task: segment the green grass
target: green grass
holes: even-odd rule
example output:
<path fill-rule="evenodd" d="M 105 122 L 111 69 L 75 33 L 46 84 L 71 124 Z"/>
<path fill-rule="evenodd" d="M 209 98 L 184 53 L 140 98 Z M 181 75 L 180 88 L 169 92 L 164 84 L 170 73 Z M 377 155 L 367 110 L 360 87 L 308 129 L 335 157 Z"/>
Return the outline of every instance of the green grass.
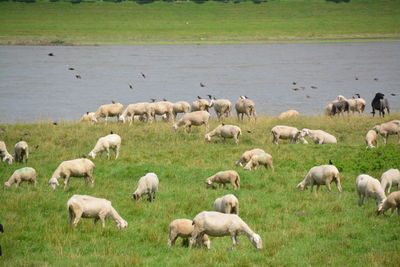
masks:
<path fill-rule="evenodd" d="M 357 175 L 366 173 L 378 178 L 386 169 L 400 167 L 399 146 L 397 138 L 391 137 L 385 147 L 380 138 L 378 149 L 366 150 L 363 139 L 368 129 L 381 122 L 400 118 L 399 113 L 387 118 L 356 117 L 344 118 L 309 117 L 283 120 L 264 116 L 255 122 L 238 123 L 235 119 L 227 122 L 241 126 L 243 135 L 237 147 L 231 139 L 224 143 L 214 140 L 208 144 L 204 142 L 204 128 L 195 128 L 192 134 L 186 134 L 181 129 L 175 133 L 169 124 L 160 122 L 151 124 L 135 123 L 132 127 L 115 123 L 91 125 L 76 123 L 59 123 L 58 127 L 49 123 L 1 125 L 0 140 L 6 141 L 10 153 L 13 145 L 22 137 L 32 147 L 28 165 L 35 168 L 38 174 L 38 184 L 35 188 L 25 183 L 20 188 L 1 186 L 14 171 L 26 164 L 0 165 L 1 180 L 0 197 L 0 222 L 5 226 L 5 233 L 0 235 L 2 249 L 1 266 L 103 266 L 107 265 L 118 266 L 138 265 L 143 266 L 180 266 L 187 265 L 206 266 L 260 266 L 264 265 L 285 266 L 295 265 L 368 266 L 398 266 L 400 245 L 399 216 L 375 216 L 376 207 L 372 200 L 367 201 L 363 207 L 359 207 L 354 183 Z M 263 239 L 264 249 L 257 251 L 245 236 L 241 236 L 238 248 L 230 252 L 231 242 L 230 237 L 212 238 L 211 250 L 201 249 L 190 250 L 182 246 L 180 240 L 174 248 L 167 248 L 168 224 L 176 218 L 192 218 L 201 211 L 211 209 L 215 198 L 233 192 L 240 201 L 241 216 Z M 61 161 L 77 158 L 90 151 L 99 137 L 108 134 L 111 130 L 123 137 L 120 159 L 107 161 L 104 157 L 94 159 L 96 183 L 94 187 L 85 187 L 82 179 L 72 178 L 69 188 L 52 191 L 46 182 Z M 110 199 L 121 216 L 129 222 L 129 228 L 123 231 L 117 230 L 113 221 L 107 220 L 104 230 L 100 225 L 93 226 L 91 220 L 82 219 L 75 230 L 69 227 L 66 202 L 74 194 L 85 194 Z M 270 129 L 277 124 L 292 125 L 300 128 L 323 129 L 337 136 L 339 143 L 335 145 L 291 145 L 284 141 L 278 146 L 271 145 Z M 334 186 L 330 194 L 323 188 L 319 193 L 299 192 L 294 189 L 312 166 L 326 164 L 331 158 L 341 173 L 343 193 L 339 194 Z M 263 169 L 247 172 L 233 164 L 244 151 L 256 147 L 264 149 L 274 157 L 275 172 Z M 157 200 L 151 204 L 144 200 L 135 202 L 130 199 L 138 178 L 148 172 L 155 172 L 159 176 L 160 184 Z M 233 169 L 241 174 L 241 189 L 237 191 L 230 189 L 207 189 L 204 182 L 207 177 L 219 171 Z M 219 123 L 212 120 L 210 129 Z"/>
<path fill-rule="evenodd" d="M 52 45 L 81 44 L 128 44 L 151 43 L 219 43 L 293 41 L 306 40 L 311 41 L 395 37 L 400 37 L 400 1 L 371 1 L 357 0 L 346 3 L 335 3 L 322 0 L 302 1 L 273 1 L 256 4 L 251 2 L 233 3 L 208 2 L 201 4 L 190 2 L 157 2 L 150 4 L 139 4 L 135 2 L 111 3 L 101 2 L 74 4 L 63 2 L 52 3 L 40 2 L 31 4 L 10 2 L 0 2 L 0 44 L 48 44 Z"/>

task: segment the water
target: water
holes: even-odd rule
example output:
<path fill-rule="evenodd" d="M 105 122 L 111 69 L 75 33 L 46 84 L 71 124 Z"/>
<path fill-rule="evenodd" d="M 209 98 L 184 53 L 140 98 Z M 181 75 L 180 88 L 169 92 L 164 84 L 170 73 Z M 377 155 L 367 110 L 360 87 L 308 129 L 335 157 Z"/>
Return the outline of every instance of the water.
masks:
<path fill-rule="evenodd" d="M 126 105 L 133 103 L 165 98 L 172 102 L 182 100 L 192 102 L 199 96 L 205 97 L 209 94 L 235 102 L 240 95 L 246 95 L 255 101 L 258 114 L 276 115 L 288 109 L 297 109 L 301 114 L 310 115 L 322 114 L 325 106 L 339 94 L 349 97 L 358 92 L 367 102 L 366 112 L 370 112 L 370 103 L 375 93 L 379 91 L 388 96 L 393 111 L 399 111 L 400 103 L 400 42 L 373 42 L 369 43 L 336 43 L 280 44 L 218 45 L 77 46 L 64 47 L 40 46 L 0 46 L 0 123 L 31 122 L 42 120 L 77 120 L 87 111 L 95 111 L 99 105 L 109 103 L 113 100 Z M 300 87 L 306 87 L 297 91 L 291 89 Z M 128 87 L 129 82 L 133 85 L 133 90 Z M 77 73 L 82 79 L 74 78 Z M 67 66 L 74 67 L 72 72 Z M 389 96 L 395 92 L 398 96 Z M 207 86 L 201 87 L 200 82 Z M 47 53 L 54 53 L 52 57 Z"/>

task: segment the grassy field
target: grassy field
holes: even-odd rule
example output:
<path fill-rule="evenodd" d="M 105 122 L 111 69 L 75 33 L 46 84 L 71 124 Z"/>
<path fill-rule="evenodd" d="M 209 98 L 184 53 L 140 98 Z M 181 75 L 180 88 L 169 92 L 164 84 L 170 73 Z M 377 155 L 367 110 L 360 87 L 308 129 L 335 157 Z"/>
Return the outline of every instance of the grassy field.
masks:
<path fill-rule="evenodd" d="M 38 173 L 38 185 L 34 187 L 24 183 L 20 188 L 0 186 L 0 222 L 4 225 L 5 233 L 0 235 L 0 243 L 3 249 L 3 255 L 0 260 L 2 266 L 103 266 L 107 265 L 175 266 L 191 265 L 202 266 L 288 266 L 292 265 L 369 266 L 398 266 L 400 259 L 400 228 L 398 216 L 375 216 L 376 205 L 371 199 L 359 208 L 354 184 L 357 174 L 366 173 L 378 178 L 386 169 L 400 167 L 399 146 L 395 137 L 390 137 L 386 147 L 379 138 L 379 148 L 371 150 L 365 150 L 364 138 L 366 131 L 376 124 L 393 119 L 400 119 L 400 114 L 394 114 L 390 118 L 352 117 L 348 118 L 306 117 L 282 120 L 270 117 L 259 118 L 256 123 L 247 121 L 239 123 L 233 119 L 227 122 L 239 125 L 244 133 L 237 147 L 231 139 L 224 143 L 214 140 L 208 144 L 203 141 L 205 130 L 201 128 L 194 129 L 193 133 L 173 132 L 169 123 L 135 123 L 132 127 L 115 123 L 91 125 L 75 123 L 60 123 L 56 126 L 49 123 L 1 125 L 0 141 L 4 139 L 11 153 L 14 144 L 22 138 L 30 144 L 31 152 L 28 164 L 0 165 L 1 185 L 16 169 L 26 166 L 34 167 Z M 241 236 L 239 246 L 232 251 L 230 237 L 212 238 L 211 250 L 185 248 L 178 239 L 176 247 L 167 248 L 168 224 L 176 218 L 192 218 L 201 211 L 211 209 L 215 198 L 232 192 L 239 198 L 241 216 L 263 239 L 264 249 L 256 250 L 245 236 Z M 61 161 L 77 158 L 91 150 L 99 137 L 108 134 L 111 130 L 123 137 L 120 159 L 107 161 L 104 157 L 94 159 L 96 183 L 94 187 L 86 187 L 82 179 L 72 178 L 69 188 L 52 191 L 46 182 Z M 103 230 L 100 224 L 93 226 L 91 220 L 82 219 L 75 230 L 69 227 L 66 202 L 74 194 L 85 194 L 110 199 L 120 215 L 130 223 L 128 229 L 121 231 L 116 229 L 114 222 L 108 220 Z M 291 125 L 301 128 L 323 129 L 338 137 L 338 145 L 291 145 L 284 141 L 278 146 L 271 145 L 270 129 L 276 124 Z M 334 185 L 331 194 L 324 187 L 319 193 L 299 192 L 294 189 L 311 167 L 327 163 L 330 158 L 341 172 L 343 193 L 339 194 Z M 247 172 L 234 165 L 244 151 L 256 147 L 264 149 L 274 157 L 275 172 L 263 169 Z M 155 172 L 159 176 L 160 186 L 157 201 L 150 203 L 144 200 L 135 202 L 130 199 L 138 178 L 148 172 Z M 241 190 L 205 188 L 205 179 L 216 172 L 234 168 L 241 176 Z M 219 123 L 212 121 L 210 129 Z"/>
<path fill-rule="evenodd" d="M 396 37 L 400 37 L 400 1 L 377 1 L 355 0 L 345 3 L 337 3 L 321 0 L 305 0 L 301 1 L 273 1 L 257 4 L 252 2 L 234 3 L 207 2 L 201 5 L 191 2 L 157 2 L 150 4 L 139 4 L 135 2 L 112 3 L 102 2 L 73 4 L 66 2 L 49 3 L 41 2 L 31 4 L 10 2 L 0 2 L 0 44 L 51 44 L 55 45 L 76 44 L 127 44 L 150 43 L 215 43 L 297 41 L 327 40 Z"/>

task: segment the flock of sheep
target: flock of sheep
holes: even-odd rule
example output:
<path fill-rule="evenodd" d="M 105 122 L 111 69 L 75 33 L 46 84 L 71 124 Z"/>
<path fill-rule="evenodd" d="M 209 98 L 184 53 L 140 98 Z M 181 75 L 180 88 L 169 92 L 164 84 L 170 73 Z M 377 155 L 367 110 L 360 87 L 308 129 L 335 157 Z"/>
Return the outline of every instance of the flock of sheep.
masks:
<path fill-rule="evenodd" d="M 192 105 L 182 101 L 175 103 L 167 101 L 131 104 L 124 110 L 122 104 L 114 103 L 100 106 L 96 112 L 87 113 L 80 120 L 95 123 L 102 117 L 107 121 L 108 117 L 117 117 L 120 122 L 125 122 L 129 121 L 130 125 L 137 119 L 144 121 L 151 121 L 156 119 L 156 115 L 161 116 L 165 121 L 176 120 L 177 114 L 184 113 L 181 119 L 172 125 L 174 130 L 184 126 L 189 133 L 192 126 L 205 125 L 208 132 L 208 122 L 210 118 L 209 109 L 213 106 L 219 119 L 230 116 L 232 105 L 230 101 L 225 99 L 216 99 L 209 96 L 210 101 L 199 97 Z M 231 236 L 233 245 L 237 245 L 237 235 L 245 234 L 256 248 L 262 249 L 262 238 L 252 230 L 239 216 L 239 200 L 231 193 L 215 200 L 214 205 L 214 211 L 203 211 L 196 215 L 193 220 L 185 219 L 177 219 L 170 223 L 168 245 L 173 246 L 178 237 L 190 238 L 189 247 L 196 245 L 210 247 L 210 241 L 208 236 Z M 363 173 L 356 178 L 356 188 L 362 205 L 365 197 L 374 198 L 378 207 L 378 213 L 383 213 L 389 209 L 397 209 L 400 216 L 400 191 L 389 194 L 392 186 L 396 184 L 400 190 L 400 171 L 396 169 L 391 169 L 382 174 L 381 181 Z M 110 201 L 85 195 L 74 195 L 66 202 L 71 225 L 75 228 L 81 218 L 93 218 L 95 224 L 100 219 L 104 228 L 106 217 L 114 220 L 118 228 L 122 229 L 128 227 L 127 223 L 112 206 Z M 54 190 L 60 185 L 59 180 L 64 178 L 64 189 L 68 186 L 70 177 L 83 177 L 86 184 L 95 182 L 93 175 L 95 165 L 90 159 L 80 158 L 62 162 L 53 173 L 48 183 Z M 338 143 L 336 137 L 322 130 L 300 129 L 291 126 L 279 125 L 272 128 L 273 144 L 278 145 L 280 139 L 286 139 L 293 143 L 309 144 L 304 137 L 310 137 L 315 144 L 333 144 Z M 297 186 L 297 190 L 306 190 L 309 186 L 313 192 L 314 184 L 318 188 L 323 184 L 331 191 L 330 183 L 334 182 L 339 192 L 342 192 L 339 171 L 333 164 L 312 167 L 303 180 Z M 246 170 L 252 170 L 261 165 L 274 171 L 272 156 L 261 149 L 257 148 L 243 153 L 235 165 L 242 166 Z M 368 132 L 365 139 L 368 148 L 374 148 L 377 143 L 377 133 L 383 136 L 385 144 L 389 135 L 398 134 L 400 144 L 400 120 L 394 120 L 378 125 Z M 155 173 L 149 173 L 139 179 L 136 190 L 131 196 L 136 200 L 147 194 L 147 201 L 154 201 L 158 190 L 159 180 Z M 108 136 L 99 138 L 89 156 L 93 159 L 99 154 L 105 152 L 110 160 L 110 150 L 115 151 L 115 159 L 118 158 L 121 145 L 121 137 L 111 132 Z M 15 153 L 14 157 L 8 152 L 4 142 L 0 140 L 0 156 L 3 162 L 12 164 L 13 160 L 27 163 L 29 155 L 29 148 L 27 143 L 23 141 L 18 142 L 14 148 Z M 232 170 L 218 172 L 205 180 L 207 187 L 215 184 L 225 186 L 230 183 L 235 191 L 240 189 L 240 176 L 236 171 Z M 217 136 L 223 139 L 232 137 L 237 145 L 242 132 L 238 126 L 222 124 L 204 136 L 205 141 L 210 141 L 213 136 Z M 36 185 L 36 170 L 30 167 L 25 167 L 16 170 L 5 184 L 9 188 L 13 183 L 17 186 L 26 181 Z M 330 116 L 344 111 L 338 103 L 345 101 L 352 111 L 364 112 L 365 102 L 361 105 L 363 99 L 349 99 L 339 96 L 337 100 L 330 104 Z M 241 96 L 237 101 L 235 107 L 239 120 L 245 116 L 256 119 L 255 103 L 245 96 Z M 291 110 L 281 114 L 279 118 L 296 117 L 300 115 L 297 111 Z"/>

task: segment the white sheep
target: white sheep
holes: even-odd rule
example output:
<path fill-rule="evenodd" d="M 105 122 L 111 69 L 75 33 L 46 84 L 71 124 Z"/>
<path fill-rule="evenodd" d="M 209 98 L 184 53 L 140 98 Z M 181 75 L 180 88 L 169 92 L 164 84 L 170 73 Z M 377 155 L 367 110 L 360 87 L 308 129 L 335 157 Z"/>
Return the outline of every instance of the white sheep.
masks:
<path fill-rule="evenodd" d="M 110 155 L 109 151 L 110 149 L 114 150 L 115 154 L 115 159 L 117 159 L 119 155 L 119 152 L 121 144 L 121 138 L 119 135 L 115 134 L 109 134 L 109 135 L 99 138 L 95 146 L 91 152 L 90 151 L 89 156 L 95 159 L 97 153 L 103 153 L 105 150 L 107 153 L 107 157 L 108 161 L 110 159 Z"/>
<path fill-rule="evenodd" d="M 373 129 L 382 136 L 384 140 L 384 144 L 386 144 L 388 139 L 389 135 L 393 135 L 397 134 L 398 136 L 398 143 L 400 143 L 400 120 L 393 120 L 388 122 L 387 122 L 380 125 L 375 125 Z"/>
<path fill-rule="evenodd" d="M 367 133 L 365 138 L 365 142 L 367 145 L 366 149 L 371 148 L 375 148 L 377 145 L 377 132 L 374 130 L 369 130 Z"/>
<path fill-rule="evenodd" d="M 279 119 L 294 118 L 299 117 L 300 115 L 300 113 L 296 110 L 287 110 L 289 111 L 282 112 L 278 117 Z"/>
<path fill-rule="evenodd" d="M 25 163 L 27 163 L 29 156 L 29 148 L 28 144 L 24 141 L 19 141 L 21 142 L 16 143 L 14 147 L 15 159 L 16 162 L 20 162 L 22 163 L 25 159 Z"/>
<path fill-rule="evenodd" d="M 216 199 L 213 205 L 213 210 L 216 211 L 229 214 L 235 214 L 239 215 L 239 202 L 237 198 L 232 194 L 228 194 L 224 196 Z"/>
<path fill-rule="evenodd" d="M 136 200 L 139 200 L 141 196 L 146 194 L 148 195 L 148 199 L 147 200 L 151 202 L 155 200 L 157 191 L 158 191 L 159 180 L 156 174 L 154 173 L 147 173 L 145 176 L 141 177 L 138 181 L 137 188 L 133 194 L 132 193 L 132 198 Z"/>
<path fill-rule="evenodd" d="M 256 148 L 256 149 L 249 150 L 244 152 L 241 157 L 236 163 L 236 166 L 243 166 L 242 163 L 246 163 L 245 164 L 250 160 L 253 155 L 258 154 L 265 153 L 265 151 L 261 149 Z"/>
<path fill-rule="evenodd" d="M 81 159 L 76 159 L 67 161 L 63 161 L 57 168 L 52 175 L 49 181 L 49 185 L 54 189 L 59 185 L 58 179 L 64 178 L 64 188 L 66 188 L 69 182 L 70 177 L 84 177 L 86 186 L 88 183 L 88 177 L 93 185 L 95 180 L 93 176 L 93 171 L 95 167 L 94 163 L 88 159 L 84 158 L 79 158 Z"/>
<path fill-rule="evenodd" d="M 127 107 L 119 117 L 119 121 L 125 123 L 125 120 L 128 119 L 130 123 L 128 124 L 131 125 L 133 123 L 136 116 L 143 116 L 144 120 L 147 121 L 154 115 L 154 108 L 150 103 L 144 102 L 142 103 L 129 104 Z"/>
<path fill-rule="evenodd" d="M 86 112 L 80 119 L 81 122 L 87 122 L 96 123 L 97 121 L 95 114 L 95 112 Z"/>
<path fill-rule="evenodd" d="M 101 220 L 103 229 L 105 226 L 105 220 L 107 217 L 112 219 L 116 222 L 117 228 L 122 229 L 127 228 L 128 224 L 118 213 L 112 206 L 110 201 L 106 199 L 93 197 L 86 195 L 74 195 L 67 201 L 67 208 L 69 216 L 71 226 L 76 227 L 78 223 L 81 218 L 93 218 L 93 223 L 96 224 L 99 219 Z"/>
<path fill-rule="evenodd" d="M 359 94 L 357 94 L 358 96 L 358 98 L 347 98 L 341 95 L 338 96 L 336 100 L 339 101 L 346 101 L 349 105 L 349 111 L 351 111 L 354 115 L 354 112 L 363 113 L 364 109 L 365 109 L 366 103 L 364 99 L 360 98 Z"/>
<path fill-rule="evenodd" d="M 261 165 L 262 166 L 263 166 L 267 169 L 268 167 L 272 169 L 273 172 L 274 170 L 274 169 L 272 157 L 270 154 L 263 152 L 265 153 L 262 153 L 254 154 L 247 163 L 244 168 L 244 170 L 251 170 L 254 168 L 256 168 Z"/>
<path fill-rule="evenodd" d="M 163 116 L 161 115 L 166 115 L 166 121 L 169 121 L 173 114 L 173 103 L 172 103 L 168 101 L 158 101 L 160 102 L 150 103 L 151 107 L 154 109 L 153 118 L 155 122 L 156 116 L 156 115 Z"/>
<path fill-rule="evenodd" d="M 176 241 L 178 237 L 184 238 L 187 242 L 187 238 L 191 237 L 194 227 L 192 223 L 193 223 L 193 221 L 188 219 L 176 219 L 170 223 L 169 228 L 169 236 L 168 245 L 169 247 L 174 246 Z M 210 248 L 211 242 L 206 234 L 204 234 L 202 240 L 202 245 L 206 246 L 209 250 Z"/>
<path fill-rule="evenodd" d="M 255 105 L 253 101 L 249 99 L 240 97 L 235 104 L 235 108 L 237 113 L 238 120 L 243 120 L 243 116 L 245 115 L 247 116 L 249 120 L 250 120 L 252 116 L 255 120 L 256 118 L 256 110 Z M 241 114 L 241 119 L 240 117 Z"/>
<path fill-rule="evenodd" d="M 18 169 L 15 171 L 4 185 L 7 187 L 9 187 L 13 184 L 15 183 L 17 188 L 22 182 L 26 181 L 34 185 L 36 185 L 36 172 L 34 168 L 28 167 L 23 167 L 25 168 Z"/>
<path fill-rule="evenodd" d="M 362 174 L 357 177 L 356 182 L 356 187 L 357 193 L 360 199 L 359 201 L 359 205 L 362 206 L 364 202 L 364 198 L 366 198 L 370 197 L 375 200 L 376 205 L 378 205 L 378 203 L 383 203 L 384 199 L 386 199 L 386 197 L 379 180 L 376 179 L 370 176 L 365 174 Z"/>
<path fill-rule="evenodd" d="M 303 137 L 308 136 L 312 138 L 315 144 L 332 144 L 337 143 L 337 141 L 336 137 L 324 131 L 320 130 L 312 130 L 304 128 L 305 129 L 302 129 L 300 134 L 300 138 L 305 138 Z"/>
<path fill-rule="evenodd" d="M 247 236 L 252 244 L 254 246 L 258 249 L 262 249 L 262 241 L 261 237 L 252 230 L 238 215 L 234 214 L 228 214 L 212 211 L 203 211 L 195 216 L 194 220 L 193 218 L 194 229 L 192 233 L 189 245 L 190 249 L 194 245 L 196 241 L 199 245 L 204 234 L 211 236 L 223 237 L 221 236 L 231 236 L 232 242 L 234 248 L 238 243 L 238 235 L 243 234 Z"/>
<path fill-rule="evenodd" d="M 398 215 L 400 216 L 400 191 L 395 191 L 397 192 L 392 192 L 378 207 L 378 215 L 380 214 L 384 214 L 387 210 L 391 209 L 391 213 L 393 214 L 394 210 L 397 208 Z"/>
<path fill-rule="evenodd" d="M 292 143 L 298 143 L 299 139 L 300 140 L 305 144 L 309 144 L 308 143 L 300 134 L 302 133 L 297 128 L 289 126 L 281 125 L 279 125 L 274 127 L 270 130 L 273 136 L 273 144 L 278 144 L 280 138 L 281 139 L 285 139 L 283 140 L 289 139 L 291 144 Z"/>
<path fill-rule="evenodd" d="M 239 142 L 239 138 L 241 134 L 241 130 L 240 127 L 233 125 L 228 125 L 222 124 L 218 126 L 213 130 L 205 135 L 205 139 L 206 143 L 211 141 L 211 137 L 216 136 L 217 136 L 223 139 L 224 142 L 226 138 L 232 138 L 234 139 L 236 144 L 240 143 Z"/>
<path fill-rule="evenodd" d="M 200 111 L 205 111 L 209 112 L 209 107 L 210 109 L 211 105 L 208 101 L 209 100 L 204 99 L 200 98 L 202 99 L 198 99 L 192 103 L 191 108 L 191 112 Z"/>
<path fill-rule="evenodd" d="M 388 170 L 382 174 L 381 179 L 381 185 L 384 191 L 386 191 L 389 195 L 392 186 L 397 185 L 399 191 L 400 189 L 400 173 L 399 169 L 390 169 Z"/>
<path fill-rule="evenodd" d="M 212 107 L 213 105 L 219 121 L 224 115 L 226 118 L 230 116 L 231 116 L 232 105 L 230 101 L 226 99 L 214 99 L 216 98 L 212 99 L 210 104 Z"/>
<path fill-rule="evenodd" d="M 236 171 L 232 170 L 227 170 L 229 171 L 221 171 L 211 176 L 206 179 L 206 183 L 209 187 L 213 183 L 217 183 L 215 184 L 222 185 L 225 189 L 227 183 L 231 183 L 233 187 L 234 191 L 235 190 L 240 188 L 240 177 L 238 173 Z"/>
<path fill-rule="evenodd" d="M 10 165 L 12 164 L 14 158 L 13 157 L 7 150 L 5 142 L 1 141 L 0 142 L 0 157 L 2 161 Z"/>
<path fill-rule="evenodd" d="M 206 111 L 194 111 L 196 112 L 192 112 L 184 114 L 182 118 L 176 123 L 173 125 L 173 129 L 176 130 L 180 127 L 184 126 L 186 130 L 187 133 L 191 132 L 191 127 L 194 126 L 198 126 L 205 125 L 206 131 L 208 131 L 208 122 L 210 118 L 210 114 Z"/>
<path fill-rule="evenodd" d="M 322 165 L 316 166 L 311 168 L 305 177 L 304 180 L 297 185 L 297 190 L 306 190 L 308 186 L 311 186 L 311 193 L 315 184 L 318 192 L 320 185 L 326 185 L 328 191 L 330 192 L 331 188 L 330 184 L 334 181 L 339 192 L 342 192 L 342 189 L 340 181 L 339 171 L 335 166 L 331 165 Z"/>
<path fill-rule="evenodd" d="M 180 102 L 173 103 L 173 114 L 174 120 L 176 119 L 177 115 L 177 114 L 182 113 L 188 113 L 190 110 L 190 104 L 188 102 L 184 101 L 178 101 Z"/>
<path fill-rule="evenodd" d="M 102 105 L 96 110 L 95 115 L 96 120 L 101 117 L 103 117 L 105 118 L 105 122 L 107 125 L 107 121 L 108 117 L 115 117 L 119 118 L 123 111 L 123 105 L 120 103 L 114 103 L 110 104 Z"/>

